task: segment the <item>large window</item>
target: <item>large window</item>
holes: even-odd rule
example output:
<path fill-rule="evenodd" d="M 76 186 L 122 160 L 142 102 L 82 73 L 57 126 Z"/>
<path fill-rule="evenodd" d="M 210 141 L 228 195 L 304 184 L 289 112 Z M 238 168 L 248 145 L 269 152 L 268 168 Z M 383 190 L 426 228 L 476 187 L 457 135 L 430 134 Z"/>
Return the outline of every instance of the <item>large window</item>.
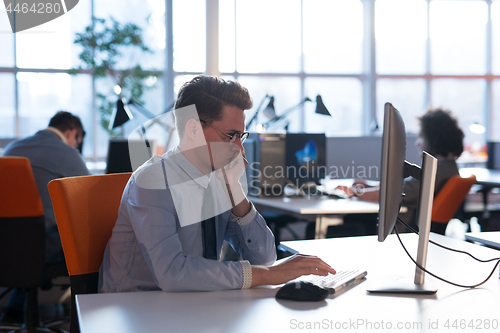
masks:
<path fill-rule="evenodd" d="M 0 46 L 0 84 L 2 88 L 0 94 L 0 137 L 23 137 L 31 135 L 47 126 L 50 118 L 59 110 L 67 110 L 81 117 L 86 133 L 83 155 L 87 159 L 103 159 L 107 153 L 108 133 L 100 126 L 99 117 L 94 98 L 95 93 L 112 94 L 114 85 L 110 79 L 96 81 L 94 92 L 92 76 L 88 73 L 73 75 L 68 74 L 68 70 L 81 65 L 78 55 L 81 51 L 80 47 L 73 43 L 76 32 L 83 32 L 84 28 L 91 24 L 92 15 L 106 19 L 112 17 L 122 23 L 135 23 L 143 29 L 143 38 L 154 54 L 140 57 L 136 54 L 124 53 L 115 68 L 122 69 L 139 62 L 143 68 L 164 70 L 165 66 L 165 2 L 152 0 L 148 1 L 130 0 L 125 7 L 119 1 L 80 1 L 77 6 L 65 15 L 29 30 L 12 34 L 3 2 L 1 6 L 0 21 Z M 160 79 L 157 89 L 149 91 L 145 94 L 146 108 L 157 114 L 165 109 L 164 87 Z M 126 134 L 148 119 L 139 115 L 123 128 Z"/>
<path fill-rule="evenodd" d="M 248 88 L 254 100 L 254 108 L 247 113 L 247 118 L 251 118 L 266 95 L 274 96 L 276 113 L 279 115 L 296 106 L 307 97 L 312 100 L 291 112 L 288 117 L 272 125 L 268 130 L 273 131 L 287 129 L 292 132 L 315 132 L 360 134 L 363 130 L 363 35 L 363 4 L 360 0 L 317 1 L 294 0 L 272 1 L 222 0 L 219 3 L 219 68 L 223 74 L 232 76 Z M 316 95 L 321 95 L 325 104 L 334 116 L 331 118 L 314 114 Z M 268 120 L 264 115 L 259 115 L 257 122 L 264 123 Z"/>
<path fill-rule="evenodd" d="M 50 116 L 58 109 L 67 109 L 80 115 L 89 134 L 84 153 L 86 158 L 101 159 L 106 155 L 108 135 L 100 126 L 93 96 L 98 91 L 113 91 L 113 80 L 103 80 L 93 85 L 89 74 L 67 75 L 67 69 L 78 65 L 78 47 L 72 43 L 75 33 L 91 22 L 91 15 L 104 18 L 112 16 L 122 23 L 132 22 L 142 27 L 145 41 L 155 51 L 154 55 L 139 58 L 141 65 L 149 69 L 165 70 L 165 78 L 158 78 L 158 88 L 145 94 L 146 108 L 156 115 L 162 111 L 185 82 L 195 75 L 214 69 L 207 65 L 207 59 L 218 61 L 218 72 L 225 78 L 236 79 L 249 89 L 254 101 L 254 109 L 247 111 L 247 119 L 251 118 L 266 95 L 274 96 L 276 112 L 279 116 L 308 97 L 312 100 L 291 112 L 287 118 L 270 126 L 269 131 L 287 130 L 293 132 L 324 132 L 330 135 L 349 135 L 370 134 L 377 123 L 381 128 L 384 102 L 391 102 L 402 112 L 408 131 L 418 132 L 418 118 L 429 107 L 441 107 L 449 109 L 458 117 L 465 134 L 466 147 L 472 150 L 481 149 L 487 140 L 500 140 L 500 135 L 495 130 L 500 124 L 500 0 L 248 0 L 218 0 L 218 52 L 211 54 L 206 39 L 214 27 L 206 16 L 217 2 L 202 0 L 130 0 L 125 7 L 118 0 L 81 1 L 69 14 L 27 32 L 15 34 L 0 33 L 0 78 L 2 103 L 0 107 L 0 137 L 25 136 L 45 126 Z M 314 114 L 316 95 L 321 96 L 332 117 Z M 134 130 L 145 118 L 140 115 L 124 127 L 125 136 Z M 486 125 L 486 133 L 473 133 L 468 129 L 471 123 Z M 124 69 L 137 55 L 127 53 L 117 65 Z M 11 30 L 6 15 L 0 15 L 0 28 L 4 31 Z M 265 123 L 268 119 L 260 113 L 257 123 Z"/>
<path fill-rule="evenodd" d="M 426 71 L 426 53 L 427 23 L 427 0 L 407 0 L 403 1 L 393 0 L 377 0 L 375 5 L 376 70 L 381 74 L 424 74 Z"/>
<path fill-rule="evenodd" d="M 486 74 L 486 26 L 488 19 L 488 10 L 486 1 L 432 1 L 430 4 L 430 13 L 429 24 L 430 28 L 431 70 L 432 74 L 477 74 L 482 75 Z"/>

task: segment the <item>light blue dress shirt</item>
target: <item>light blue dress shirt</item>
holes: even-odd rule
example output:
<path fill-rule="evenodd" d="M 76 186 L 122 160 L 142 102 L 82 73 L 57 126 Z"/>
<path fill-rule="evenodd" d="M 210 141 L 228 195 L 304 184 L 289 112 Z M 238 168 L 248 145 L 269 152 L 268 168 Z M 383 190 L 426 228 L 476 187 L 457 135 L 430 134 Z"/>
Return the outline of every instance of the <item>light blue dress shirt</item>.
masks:
<path fill-rule="evenodd" d="M 229 209 L 216 216 L 217 251 L 219 254 L 225 239 L 244 260 L 231 262 L 227 261 L 211 260 L 203 258 L 201 223 L 194 223 L 182 226 L 179 220 L 178 209 L 190 211 L 200 211 L 199 192 L 205 190 L 209 182 L 215 197 L 225 198 L 222 185 L 215 175 L 208 177 L 200 173 L 184 156 L 177 148 L 161 156 L 155 156 L 135 171 L 125 188 L 122 198 L 117 221 L 105 251 L 99 277 L 99 292 L 120 292 L 153 290 L 176 291 L 202 291 L 247 288 L 251 285 L 251 264 L 264 265 L 271 265 L 276 259 L 274 237 L 262 217 L 253 207 L 246 216 L 239 218 L 231 214 Z M 223 199 L 218 207 L 226 206 Z M 179 183 L 185 184 L 180 191 Z"/>

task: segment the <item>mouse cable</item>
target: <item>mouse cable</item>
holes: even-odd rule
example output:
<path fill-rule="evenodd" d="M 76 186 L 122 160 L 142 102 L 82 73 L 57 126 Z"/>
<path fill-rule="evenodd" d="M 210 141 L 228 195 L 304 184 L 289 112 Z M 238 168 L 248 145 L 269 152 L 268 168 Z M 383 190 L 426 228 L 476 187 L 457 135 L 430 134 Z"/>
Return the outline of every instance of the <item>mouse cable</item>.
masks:
<path fill-rule="evenodd" d="M 479 262 L 486 263 L 498 260 L 500 260 L 500 256 L 499 258 L 494 258 L 486 260 L 484 260 L 477 258 L 473 255 L 466 251 L 454 249 L 443 245 L 433 241 L 429 239 L 429 243 L 433 243 L 432 244 L 447 250 L 459 253 L 465 254 L 469 256 Z M 418 235 L 419 235 L 419 232 L 407 224 L 401 219 L 398 216 L 398 221 L 401 223 L 408 229 L 414 233 Z"/>
<path fill-rule="evenodd" d="M 422 266 L 415 261 L 406 248 L 403 243 L 396 228 L 394 228 L 396 234 L 403 248 L 409 257 L 418 268 L 432 276 L 442 281 L 455 286 L 465 288 L 472 289 L 477 287 L 480 286 L 488 281 L 491 277 L 500 263 L 500 259 L 499 258 L 493 269 L 487 278 L 483 281 L 477 284 L 473 285 L 464 285 L 456 283 L 450 281 L 440 277 L 432 273 Z"/>

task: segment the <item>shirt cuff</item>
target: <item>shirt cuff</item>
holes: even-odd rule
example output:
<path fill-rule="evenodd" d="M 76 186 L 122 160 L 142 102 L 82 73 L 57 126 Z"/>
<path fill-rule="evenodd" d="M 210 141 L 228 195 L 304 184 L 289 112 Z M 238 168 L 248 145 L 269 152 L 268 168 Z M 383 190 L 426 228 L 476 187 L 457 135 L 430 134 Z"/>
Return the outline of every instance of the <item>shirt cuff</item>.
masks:
<path fill-rule="evenodd" d="M 249 262 L 244 260 L 245 261 L 240 261 L 240 263 L 242 267 L 243 277 L 243 281 L 241 289 L 248 289 L 251 287 L 252 281 L 252 271 L 251 266 Z"/>
<path fill-rule="evenodd" d="M 257 212 L 253 204 L 253 203 L 250 202 L 251 206 L 251 210 L 244 216 L 242 217 L 238 217 L 234 215 L 231 212 L 231 221 L 233 222 L 237 222 L 240 226 L 244 226 L 251 222 L 255 217 L 257 213 Z"/>

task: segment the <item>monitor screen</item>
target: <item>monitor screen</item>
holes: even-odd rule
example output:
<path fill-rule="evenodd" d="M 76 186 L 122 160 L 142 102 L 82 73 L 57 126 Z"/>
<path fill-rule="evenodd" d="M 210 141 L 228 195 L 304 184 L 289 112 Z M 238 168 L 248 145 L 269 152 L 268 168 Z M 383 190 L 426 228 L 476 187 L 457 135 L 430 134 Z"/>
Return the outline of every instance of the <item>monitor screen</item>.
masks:
<path fill-rule="evenodd" d="M 326 159 L 325 155 L 326 145 L 326 139 L 325 134 L 297 133 L 288 133 L 286 136 L 286 177 L 295 184 L 301 185 L 310 182 L 319 183 L 319 180 L 325 177 L 326 173 Z"/>
<path fill-rule="evenodd" d="M 431 294 L 437 291 L 433 286 L 424 285 L 424 272 L 420 267 L 425 267 L 427 254 L 431 216 L 437 160 L 424 151 L 423 156 L 422 169 L 405 161 L 406 139 L 405 126 L 401 115 L 390 103 L 386 103 L 384 111 L 384 123 L 382 144 L 381 175 L 379 200 L 380 206 L 379 215 L 378 240 L 383 242 L 392 231 L 397 220 L 403 196 L 404 176 L 408 174 L 420 180 L 420 189 L 417 210 L 417 224 L 419 228 L 419 235 L 416 262 L 419 266 L 415 269 L 414 283 L 405 283 L 401 284 L 397 281 L 384 281 L 383 285 L 373 285 L 368 291 L 374 293 L 404 293 Z"/>
<path fill-rule="evenodd" d="M 147 146 L 144 140 L 111 139 L 110 138 L 108 149 L 106 172 L 108 174 L 114 173 L 133 172 L 139 166 L 151 158 L 155 150 L 155 140 L 149 141 L 150 147 Z M 131 160 L 131 151 L 133 156 Z"/>
<path fill-rule="evenodd" d="M 399 111 L 393 107 L 391 103 L 386 103 L 384 111 L 384 121 L 382 145 L 381 174 L 379 203 L 380 203 L 379 219 L 378 238 L 379 241 L 384 241 L 387 236 L 391 233 L 396 222 L 399 213 L 403 192 L 406 143 L 406 136 L 405 125 Z"/>

